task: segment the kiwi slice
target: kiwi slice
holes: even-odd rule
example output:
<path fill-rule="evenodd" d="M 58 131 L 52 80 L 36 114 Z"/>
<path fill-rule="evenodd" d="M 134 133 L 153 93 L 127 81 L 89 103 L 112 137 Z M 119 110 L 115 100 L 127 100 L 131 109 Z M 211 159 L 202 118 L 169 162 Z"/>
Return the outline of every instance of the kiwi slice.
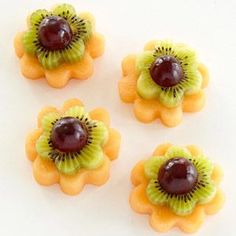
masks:
<path fill-rule="evenodd" d="M 136 65 L 136 70 L 139 76 L 137 83 L 137 91 L 140 96 L 145 99 L 158 99 L 165 106 L 170 108 L 178 106 L 182 101 L 184 94 L 193 94 L 199 92 L 201 87 L 202 79 L 201 75 L 197 68 L 198 65 L 196 53 L 185 45 L 175 44 L 169 41 L 157 41 L 154 50 L 146 51 L 137 56 Z M 165 78 L 169 76 L 169 81 Z M 170 77 L 171 72 L 173 77 Z"/>
<path fill-rule="evenodd" d="M 145 164 L 144 168 L 145 176 L 149 179 L 149 183 L 146 190 L 146 193 L 149 199 L 153 204 L 164 205 L 169 206 L 172 211 L 176 214 L 181 216 L 191 214 L 196 204 L 203 204 L 208 202 L 212 200 L 215 195 L 216 191 L 216 187 L 211 179 L 211 175 L 213 170 L 213 165 L 206 157 L 202 155 L 196 156 L 192 156 L 188 150 L 184 148 L 172 146 L 167 152 L 164 156 L 155 156 L 150 158 Z M 161 183 L 158 177 L 162 169 L 165 164 L 171 161 L 177 157 L 181 157 L 185 159 L 193 165 L 197 172 L 197 180 L 194 184 L 191 190 L 187 192 L 179 194 L 175 193 L 171 193 L 166 190 Z M 171 187 L 176 189 L 176 185 Z"/>
<path fill-rule="evenodd" d="M 161 88 L 157 86 L 150 76 L 149 71 L 147 70 L 143 70 L 145 71 L 142 71 L 137 82 L 137 90 L 139 95 L 145 99 L 151 99 L 158 98 L 161 91 Z"/>
<path fill-rule="evenodd" d="M 75 174 L 78 170 L 82 168 L 91 169 L 95 169 L 99 167 L 103 163 L 104 159 L 103 149 L 102 148 L 108 139 L 108 130 L 106 126 L 103 122 L 95 120 L 91 120 L 88 113 L 84 112 L 84 107 L 80 106 L 74 106 L 67 110 L 62 116 L 57 113 L 50 113 L 46 115 L 42 118 L 41 124 L 43 129 L 43 134 L 39 138 L 36 143 L 36 150 L 38 154 L 41 158 L 50 160 L 54 162 L 57 168 L 61 173 L 70 175 Z M 66 151 L 59 148 L 55 145 L 53 137 L 53 133 L 56 125 L 58 125 L 58 122 L 64 121 L 67 119 L 73 120 L 73 122 L 77 122 L 86 130 L 87 136 L 86 143 L 78 150 L 68 151 L 67 149 Z M 73 139 L 69 142 L 73 143 Z M 68 125 L 66 129 L 68 130 Z M 71 145 L 70 143 L 67 145 Z"/>
<path fill-rule="evenodd" d="M 71 5 L 67 4 L 63 4 L 57 6 L 50 12 L 44 9 L 33 12 L 30 18 L 30 29 L 24 33 L 23 38 L 23 45 L 26 52 L 37 56 L 40 63 L 46 69 L 53 69 L 57 67 L 64 62 L 71 63 L 77 62 L 83 58 L 85 51 L 85 45 L 87 41 L 91 36 L 93 31 L 91 22 L 86 19 L 80 18 L 76 13 L 75 9 Z M 54 42 L 48 37 L 53 34 Z M 63 34 L 60 34 L 60 31 L 63 31 Z"/>
<path fill-rule="evenodd" d="M 63 157 L 66 159 L 61 158 L 61 155 L 57 153 L 57 154 L 55 153 L 53 158 L 56 166 L 59 171 L 64 174 L 71 175 L 76 174 L 76 173 L 81 167 L 80 161 L 77 159 L 79 158 L 75 156 L 68 153 L 66 157 Z"/>

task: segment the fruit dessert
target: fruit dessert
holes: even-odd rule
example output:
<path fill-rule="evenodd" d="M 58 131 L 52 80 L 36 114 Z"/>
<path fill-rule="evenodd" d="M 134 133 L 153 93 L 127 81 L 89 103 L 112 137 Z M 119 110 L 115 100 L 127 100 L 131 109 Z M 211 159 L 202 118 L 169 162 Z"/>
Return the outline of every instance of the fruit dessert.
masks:
<path fill-rule="evenodd" d="M 195 232 L 201 225 L 208 214 L 214 214 L 220 210 L 224 202 L 224 197 L 218 186 L 222 178 L 222 171 L 220 167 L 212 163 L 203 153 L 200 149 L 195 146 L 180 147 L 169 144 L 159 145 L 154 152 L 152 157 L 146 160 L 139 162 L 134 168 L 131 175 L 131 179 L 134 187 L 130 196 L 130 203 L 132 208 L 138 213 L 150 215 L 150 224 L 156 231 L 165 232 L 174 227 L 178 227 L 183 231 L 189 233 Z"/>
<path fill-rule="evenodd" d="M 22 73 L 26 78 L 34 80 L 45 77 L 50 86 L 57 88 L 64 87 L 71 78 L 82 80 L 89 78 L 93 73 L 93 59 L 102 55 L 104 51 L 104 40 L 103 36 L 95 31 L 95 21 L 93 17 L 90 13 L 85 13 L 77 14 L 73 6 L 65 4 L 55 6 L 51 11 L 41 9 L 34 12 L 28 17 L 28 30 L 17 34 L 15 38 L 14 45 L 17 56 L 20 58 L 20 65 Z"/>
<path fill-rule="evenodd" d="M 58 110 L 54 107 L 46 107 L 39 113 L 38 120 L 38 128 L 28 135 L 26 142 L 26 152 L 28 159 L 33 162 L 33 174 L 36 180 L 39 184 L 48 186 L 58 183 L 65 194 L 73 195 L 78 194 L 83 188 L 85 184 L 102 185 L 108 180 L 111 161 L 117 158 L 120 145 L 120 134 L 114 129 L 110 127 L 110 120 L 108 112 L 102 108 L 95 109 L 90 112 L 86 112 L 82 103 L 77 99 L 72 99 L 65 102 L 61 110 Z"/>
<path fill-rule="evenodd" d="M 138 120 L 145 123 L 151 122 L 158 118 L 167 126 L 172 127 L 176 126 L 182 121 L 183 112 L 195 112 L 201 110 L 205 102 L 205 98 L 203 90 L 207 85 L 209 77 L 207 69 L 203 64 L 199 63 L 195 52 L 184 44 L 176 44 L 170 41 L 152 41 L 147 43 L 143 52 L 139 55 L 130 55 L 125 58 L 122 63 L 123 76 L 119 83 L 119 91 L 121 99 L 126 103 L 134 103 L 134 112 Z"/>

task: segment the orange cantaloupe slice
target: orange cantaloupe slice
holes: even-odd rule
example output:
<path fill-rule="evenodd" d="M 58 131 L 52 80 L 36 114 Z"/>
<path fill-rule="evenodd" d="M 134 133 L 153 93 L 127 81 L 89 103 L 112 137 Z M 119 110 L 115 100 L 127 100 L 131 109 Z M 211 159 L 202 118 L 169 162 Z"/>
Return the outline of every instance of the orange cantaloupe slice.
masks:
<path fill-rule="evenodd" d="M 103 148 L 104 152 L 110 159 L 110 160 L 114 160 L 117 159 L 120 146 L 121 142 L 121 136 L 119 132 L 112 128 L 110 128 L 109 131 L 109 138 L 107 142 L 104 146 Z"/>
<path fill-rule="evenodd" d="M 92 170 L 87 170 L 83 169 L 79 171 L 76 175 L 71 176 L 67 176 L 60 173 L 56 168 L 53 162 L 45 160 L 38 156 L 35 147 L 37 139 L 39 138 L 43 131 L 41 127 L 41 121 L 43 117 L 47 114 L 51 112 L 57 112 L 62 114 L 71 107 L 79 105 L 83 106 L 82 102 L 77 99 L 70 99 L 65 102 L 61 110 L 58 110 L 54 107 L 46 107 L 42 109 L 38 116 L 38 129 L 29 134 L 26 140 L 25 148 L 27 156 L 29 160 L 33 161 L 33 174 L 36 180 L 39 184 L 47 186 L 58 183 L 61 187 L 62 191 L 70 195 L 74 195 L 79 193 L 83 188 L 85 184 L 102 185 L 108 180 L 109 176 L 110 162 L 117 158 L 120 146 L 121 141 L 121 137 L 118 131 L 112 128 L 109 128 L 110 124 L 110 118 L 109 114 L 106 110 L 102 108 L 98 108 L 93 110 L 89 113 L 91 118 L 97 120 L 104 122 L 107 126 L 109 130 L 109 135 L 107 143 L 103 147 L 105 157 L 104 162 L 102 166 L 96 169 Z"/>
<path fill-rule="evenodd" d="M 60 186 L 63 192 L 69 195 L 76 195 L 80 193 L 85 185 L 88 184 L 92 184 L 98 186 L 100 186 L 104 184 L 108 181 L 109 177 L 110 163 L 110 159 L 106 156 L 104 162 L 102 166 L 94 170 L 80 170 L 77 174 L 72 176 L 60 175 Z"/>
<path fill-rule="evenodd" d="M 97 108 L 89 112 L 89 115 L 91 119 L 101 121 L 108 127 L 110 126 L 110 116 L 108 112 L 103 108 Z"/>
<path fill-rule="evenodd" d="M 76 98 L 71 98 L 73 99 L 69 99 L 66 101 L 64 103 L 61 110 L 61 113 L 65 113 L 66 111 L 72 107 L 77 106 L 84 106 L 82 102 L 81 100 L 80 102 L 80 100 Z"/>
<path fill-rule="evenodd" d="M 178 216 L 175 214 L 166 206 L 153 205 L 148 199 L 146 193 L 146 189 L 148 181 L 144 173 L 144 165 L 145 161 L 139 161 L 133 169 L 131 173 L 131 181 L 135 187 L 132 191 L 130 197 L 130 204 L 133 209 L 137 212 L 143 214 L 150 214 L 150 223 L 152 227 L 156 230 L 160 232 L 165 232 L 169 231 L 172 227 L 179 227 L 183 231 L 187 233 L 192 233 L 198 230 L 205 218 L 206 214 L 214 214 L 218 212 L 222 207 L 224 202 L 224 196 L 221 190 L 219 188 L 213 200 L 206 204 L 201 205 L 197 205 L 192 214 L 185 216 Z M 215 182 L 217 186 L 221 180 L 222 176 L 222 171 L 219 166 L 215 165 L 211 178 Z M 170 143 L 158 146 L 152 155 L 164 155 L 165 153 L 171 145 Z M 197 155 L 203 152 L 195 146 L 191 145 L 186 147 L 193 155 Z"/>
<path fill-rule="evenodd" d="M 136 65 L 135 67 L 136 59 L 136 55 L 129 55 L 123 59 L 122 64 L 122 77 L 118 83 L 119 92 L 121 100 L 126 103 L 134 103 L 134 114 L 138 120 L 144 123 L 148 123 L 153 121 L 158 118 L 160 118 L 163 124 L 169 127 L 174 127 L 178 125 L 182 120 L 183 112 L 196 112 L 201 110 L 205 104 L 205 95 L 203 91 L 204 90 L 200 90 L 199 93 L 192 95 L 185 95 L 183 99 L 182 104 L 177 107 L 173 108 L 168 108 L 159 103 L 158 100 L 147 100 L 143 99 L 138 95 L 137 90 L 137 82 L 138 76 L 136 72 Z M 209 81 L 209 74 L 207 69 L 205 65 L 199 62 L 198 69 L 202 76 L 202 89 L 203 89 L 208 85 Z M 152 50 L 155 48 L 156 40 L 152 40 L 145 45 L 144 50 Z"/>
<path fill-rule="evenodd" d="M 42 185 L 47 186 L 58 183 L 60 175 L 55 165 L 52 161 L 48 160 L 43 160 L 41 157 L 37 156 L 37 157 L 33 162 L 33 174 L 37 182 Z"/>
<path fill-rule="evenodd" d="M 41 129 L 37 129 L 28 134 L 26 138 L 25 149 L 26 154 L 27 158 L 31 161 L 34 161 L 36 158 L 38 154 L 37 153 L 35 147 L 36 142 L 42 133 L 44 131 Z"/>
<path fill-rule="evenodd" d="M 198 93 L 193 95 L 189 95 L 185 96 L 183 101 L 182 106 L 184 112 L 195 112 L 199 111 L 204 107 L 205 103 L 205 94 L 202 90 Z"/>
<path fill-rule="evenodd" d="M 119 80 L 118 84 L 120 96 L 123 101 L 127 103 L 133 103 L 138 96 L 137 93 L 136 89 L 137 83 L 137 77 L 135 69 L 136 57 L 135 55 L 130 55 L 123 59 L 122 64 L 122 68 L 123 76 L 121 80 Z"/>
<path fill-rule="evenodd" d="M 95 33 L 93 37 L 86 43 L 86 51 L 88 51 L 91 57 L 94 58 L 100 57 L 104 53 L 105 49 L 105 40 L 104 36 L 98 33 Z"/>
<path fill-rule="evenodd" d="M 147 100 L 140 98 L 139 98 L 134 101 L 134 113 L 137 119 L 142 122 L 145 123 L 149 123 L 153 121 L 158 117 L 160 116 L 160 105 L 158 101 L 153 99 L 154 100 Z"/>
<path fill-rule="evenodd" d="M 40 79 L 45 77 L 49 85 L 55 88 L 61 88 L 65 86 L 71 78 L 82 80 L 88 79 L 92 75 L 94 70 L 93 65 L 93 59 L 94 59 L 102 55 L 104 52 L 105 39 L 102 35 L 94 31 L 90 39 L 86 43 L 85 53 L 83 58 L 78 62 L 70 64 L 69 63 L 65 63 L 56 68 L 51 70 L 47 70 L 42 67 L 38 60 L 36 56 L 32 56 L 25 52 L 23 46 L 22 39 L 24 32 L 16 34 L 14 41 L 14 46 L 16 54 L 20 59 L 20 65 L 22 74 L 27 78 L 33 80 Z M 89 13 L 85 12 L 80 14 L 81 17 L 88 20 L 95 26 L 95 18 Z"/>

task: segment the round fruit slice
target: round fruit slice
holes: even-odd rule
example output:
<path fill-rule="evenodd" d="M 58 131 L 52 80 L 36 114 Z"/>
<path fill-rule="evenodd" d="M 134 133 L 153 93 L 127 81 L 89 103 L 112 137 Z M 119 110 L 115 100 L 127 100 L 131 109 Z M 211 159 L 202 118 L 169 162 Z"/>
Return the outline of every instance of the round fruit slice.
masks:
<path fill-rule="evenodd" d="M 104 156 L 102 147 L 105 145 L 108 139 L 108 131 L 106 126 L 102 121 L 91 120 L 88 114 L 84 110 L 83 106 L 74 106 L 70 108 L 61 116 L 57 113 L 49 113 L 42 118 L 42 122 L 41 124 L 44 132 L 36 142 L 36 151 L 41 158 L 48 159 L 54 162 L 59 171 L 64 174 L 75 174 L 80 168 L 93 169 L 98 168 L 104 162 Z"/>
<path fill-rule="evenodd" d="M 49 12 L 45 10 L 38 10 L 33 13 L 30 18 L 30 27 L 29 31 L 25 32 L 23 38 L 23 45 L 26 52 L 30 54 L 36 55 L 39 61 L 44 68 L 49 70 L 53 69 L 57 67 L 61 64 L 65 62 L 72 63 L 77 62 L 83 58 L 85 51 L 85 45 L 87 41 L 91 36 L 93 31 L 91 22 L 86 19 L 81 18 L 76 14 L 75 10 L 71 5 L 67 4 L 63 4 L 54 8 L 53 11 Z"/>
<path fill-rule="evenodd" d="M 168 205 L 175 214 L 180 215 L 186 215 L 191 214 L 194 208 L 197 203 L 201 204 L 206 203 L 212 200 L 216 193 L 216 187 L 210 178 L 213 170 L 213 165 L 207 158 L 201 155 L 193 156 L 184 148 L 173 146 L 167 150 L 165 156 L 154 156 L 147 161 L 144 168 L 146 177 L 150 180 L 146 190 L 147 195 L 149 199 L 153 204 Z"/>
<path fill-rule="evenodd" d="M 150 50 L 146 51 L 137 57 L 136 64 L 136 70 L 138 74 L 137 89 L 139 95 L 145 99 L 158 99 L 165 107 L 172 108 L 178 106 L 182 102 L 184 94 L 195 94 L 199 92 L 201 88 L 202 80 L 201 74 L 199 73 L 197 59 L 195 52 L 184 45 L 174 44 L 168 41 L 156 41 L 155 50 Z"/>

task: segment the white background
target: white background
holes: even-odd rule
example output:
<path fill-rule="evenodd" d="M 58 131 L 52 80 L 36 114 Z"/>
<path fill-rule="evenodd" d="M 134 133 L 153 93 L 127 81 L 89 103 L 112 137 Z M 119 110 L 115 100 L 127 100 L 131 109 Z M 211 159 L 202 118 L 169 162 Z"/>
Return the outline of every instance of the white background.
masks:
<path fill-rule="evenodd" d="M 236 235 L 235 223 L 236 215 L 236 157 L 235 153 L 236 111 L 235 93 L 236 87 L 236 2 L 232 0 L 204 0 L 200 1 L 188 0 L 163 1 L 159 0 L 121 0 L 117 1 L 103 0 L 69 1 L 80 11 L 91 11 L 97 19 L 97 30 L 106 36 L 106 51 L 103 57 L 96 60 L 94 76 L 89 80 L 81 82 L 71 80 L 65 88 L 59 90 L 49 87 L 44 80 L 32 81 L 23 78 L 19 70 L 19 62 L 14 54 L 13 39 L 16 32 L 25 29 L 25 20 L 29 12 L 39 8 L 48 8 L 59 1 L 19 0 L 1 0 L 0 29 L 0 169 L 0 235 L 11 235 L 36 236 L 40 235 L 75 236 L 152 236 L 157 235 L 148 224 L 148 217 L 134 213 L 130 208 L 128 199 L 131 188 L 130 179 L 130 171 L 137 161 L 150 155 L 157 145 L 166 142 L 182 145 L 195 144 L 203 148 L 205 152 L 212 160 L 221 164 L 225 172 L 225 176 L 222 186 L 226 195 L 226 203 L 222 211 L 216 215 L 208 217 L 205 223 L 196 235 L 232 236 Z M 78 196 L 70 197 L 62 193 L 58 186 L 48 187 L 39 186 L 32 177 L 31 163 L 25 158 L 24 145 L 26 134 L 36 127 L 36 117 L 39 110 L 46 105 L 61 106 L 64 100 L 78 96 L 90 110 L 101 105 L 109 110 L 112 118 L 112 125 L 122 133 L 122 145 L 119 159 L 113 163 L 109 182 L 101 187 L 86 186 L 83 192 Z M 193 114 L 185 114 L 183 123 L 176 128 L 166 128 L 158 121 L 149 125 L 141 124 L 134 118 L 131 105 L 123 104 L 118 97 L 117 83 L 121 76 L 120 64 L 123 57 L 130 53 L 140 52 L 147 41 L 154 38 L 159 39 L 169 38 L 175 41 L 188 43 L 199 52 L 200 59 L 209 67 L 211 78 L 210 84 L 206 91 L 207 103 L 202 112 Z M 165 235 L 183 235 L 179 230 L 175 229 Z"/>

